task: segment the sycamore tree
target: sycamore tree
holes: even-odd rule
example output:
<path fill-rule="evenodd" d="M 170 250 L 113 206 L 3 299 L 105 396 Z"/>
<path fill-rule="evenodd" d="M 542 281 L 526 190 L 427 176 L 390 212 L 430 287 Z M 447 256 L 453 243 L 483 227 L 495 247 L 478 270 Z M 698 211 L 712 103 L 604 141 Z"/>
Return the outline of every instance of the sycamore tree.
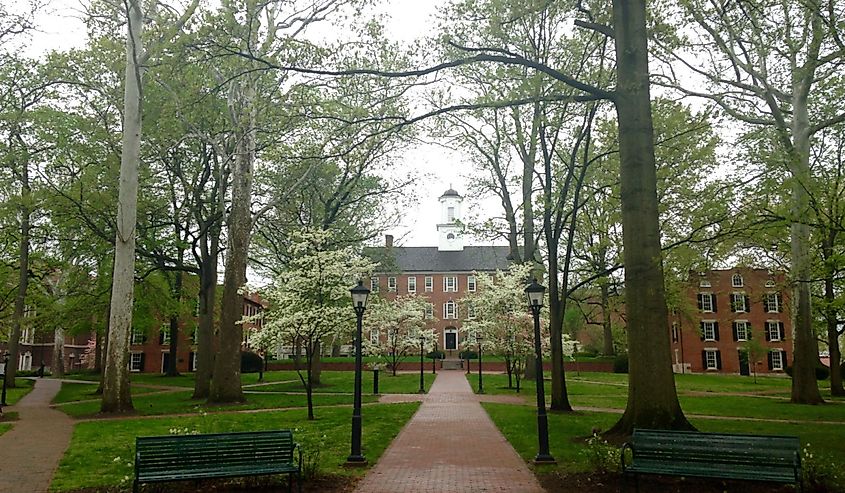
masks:
<path fill-rule="evenodd" d="M 331 232 L 320 230 L 307 230 L 292 234 L 291 257 L 287 270 L 279 275 L 274 283 L 263 295 L 269 304 L 263 330 L 256 332 L 249 341 L 255 347 L 291 346 L 304 348 L 306 363 L 304 368 L 297 367 L 298 375 L 306 391 L 309 421 L 314 419 L 312 392 L 314 365 L 322 341 L 334 338 L 348 338 L 356 325 L 349 290 L 358 279 L 367 279 L 376 266 L 351 247 L 340 249 L 332 249 L 333 240 Z"/>
<path fill-rule="evenodd" d="M 369 339 L 363 344 L 367 355 L 376 356 L 383 361 L 395 377 L 398 366 L 404 359 L 418 349 L 420 336 L 424 337 L 424 343 L 427 347 L 436 339 L 436 335 L 430 330 L 426 330 L 425 308 L 428 303 L 425 299 L 411 295 L 397 297 L 391 300 L 379 299 L 369 303 L 367 308 L 364 329 L 365 333 L 369 333 Z"/>

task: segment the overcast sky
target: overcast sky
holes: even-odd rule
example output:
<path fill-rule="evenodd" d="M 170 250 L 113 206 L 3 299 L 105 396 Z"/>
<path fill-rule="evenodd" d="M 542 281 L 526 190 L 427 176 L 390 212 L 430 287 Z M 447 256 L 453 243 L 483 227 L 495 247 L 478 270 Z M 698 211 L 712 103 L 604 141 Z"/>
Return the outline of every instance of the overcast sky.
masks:
<path fill-rule="evenodd" d="M 402 165 L 426 173 L 427 178 L 423 179 L 414 190 L 420 201 L 404 214 L 401 226 L 384 233 L 394 235 L 404 246 L 432 246 L 437 244 L 436 224 L 439 217 L 438 197 L 451 186 L 466 197 L 464 208 L 475 215 L 488 216 L 496 213 L 496 200 L 467 196 L 466 176 L 470 170 L 464 156 L 444 149 L 435 145 L 421 145 L 416 148 L 407 150 L 401 157 L 403 161 Z M 39 31 L 25 50 L 34 56 L 52 49 L 63 50 L 84 45 L 86 38 L 79 0 L 54 0 L 39 20 Z M 434 23 L 432 18 L 438 6 L 445 4 L 445 0 L 392 0 L 381 2 L 381 6 L 391 19 L 386 24 L 387 34 L 395 40 L 408 42 L 431 33 Z M 467 244 L 477 244 L 472 238 L 467 238 Z"/>

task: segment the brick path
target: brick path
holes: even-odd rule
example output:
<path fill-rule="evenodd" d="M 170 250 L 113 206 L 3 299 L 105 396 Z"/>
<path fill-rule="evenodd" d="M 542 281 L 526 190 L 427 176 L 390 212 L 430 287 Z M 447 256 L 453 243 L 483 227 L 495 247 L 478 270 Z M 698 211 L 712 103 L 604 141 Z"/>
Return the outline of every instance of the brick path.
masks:
<path fill-rule="evenodd" d="M 378 462 L 359 484 L 356 491 L 362 493 L 385 493 L 494 492 L 543 493 L 533 474 L 498 430 L 480 405 L 461 371 L 442 371 L 438 375 L 421 407 L 389 447 Z"/>
<path fill-rule="evenodd" d="M 14 422 L 12 429 L 0 436 L 0 493 L 41 493 L 47 491 L 52 477 L 70 441 L 73 429 L 73 422 L 66 414 L 50 408 L 49 403 L 61 387 L 61 381 L 52 379 L 37 379 L 33 390 L 19 401 L 16 405 L 4 408 L 4 412 L 19 412 L 19 421 Z"/>

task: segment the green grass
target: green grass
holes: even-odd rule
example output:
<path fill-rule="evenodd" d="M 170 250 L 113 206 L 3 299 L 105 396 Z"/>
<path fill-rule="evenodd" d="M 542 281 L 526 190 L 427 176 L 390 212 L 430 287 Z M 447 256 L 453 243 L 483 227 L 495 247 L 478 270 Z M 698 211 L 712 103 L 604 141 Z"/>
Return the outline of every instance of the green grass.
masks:
<path fill-rule="evenodd" d="M 349 436 L 351 410 L 347 408 L 318 409 L 316 421 L 305 420 L 301 411 L 288 410 L 275 412 L 217 415 L 205 415 L 187 418 L 128 419 L 103 422 L 89 422 L 76 425 L 71 443 L 54 477 L 51 487 L 52 492 L 121 485 L 127 489 L 131 484 L 133 473 L 134 441 L 136 436 L 167 435 L 173 429 L 196 431 L 207 433 L 288 428 L 294 429 L 294 439 L 301 444 L 306 460 L 318 460 L 322 466 L 320 472 L 326 474 L 363 475 L 364 469 L 342 467 L 350 449 Z M 363 409 L 362 452 L 373 465 L 418 407 L 418 403 L 369 406 Z"/>
<path fill-rule="evenodd" d="M 7 423 L 0 423 L 0 435 L 1 435 L 10 429 L 12 425 Z"/>
<path fill-rule="evenodd" d="M 16 387 L 14 388 L 7 387 L 7 391 L 6 402 L 8 406 L 14 405 L 22 398 L 32 390 L 34 385 L 34 381 L 29 379 L 17 378 L 15 380 Z"/>
<path fill-rule="evenodd" d="M 305 395 L 263 394 L 259 393 L 246 394 L 247 402 L 240 404 L 232 404 L 212 406 L 207 404 L 204 400 L 191 400 L 191 391 L 162 393 L 138 396 L 133 398 L 133 404 L 137 415 L 147 416 L 171 414 L 185 414 L 224 411 L 305 407 L 307 403 Z M 68 403 L 56 407 L 72 417 L 88 417 L 96 415 L 100 410 L 100 401 Z M 353 395 L 318 395 L 314 394 L 314 406 L 352 405 Z M 363 395 L 363 402 L 373 402 L 377 400 L 377 396 Z M 316 414 L 321 413 L 317 409 Z"/>
<path fill-rule="evenodd" d="M 57 404 L 94 399 L 100 399 L 100 395 L 95 393 L 98 385 L 94 383 L 62 382 L 61 389 L 53 399 L 51 403 Z M 143 393 L 158 392 L 154 388 L 139 386 L 132 386 L 130 390 L 133 395 Z"/>
<path fill-rule="evenodd" d="M 392 376 L 389 372 L 381 371 L 379 375 L 379 393 L 416 393 L 419 389 L 419 373 L 402 373 Z M 313 388 L 315 393 L 352 393 L 354 385 L 354 372 L 342 371 L 323 371 L 321 375 L 321 386 Z M 265 385 L 245 388 L 245 390 L 261 392 L 304 392 L 304 388 L 295 372 L 286 372 L 294 374 L 291 381 L 270 385 Z M 373 371 L 367 371 L 362 374 L 362 390 L 363 394 L 372 393 L 373 387 Z M 424 387 L 427 391 L 433 382 L 435 376 L 429 372 L 424 374 Z"/>

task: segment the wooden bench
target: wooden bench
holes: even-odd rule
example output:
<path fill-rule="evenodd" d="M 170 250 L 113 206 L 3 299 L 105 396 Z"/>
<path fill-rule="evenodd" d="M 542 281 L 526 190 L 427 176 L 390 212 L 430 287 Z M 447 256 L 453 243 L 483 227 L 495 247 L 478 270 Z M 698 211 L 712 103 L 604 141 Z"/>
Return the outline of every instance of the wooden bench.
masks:
<path fill-rule="evenodd" d="M 298 488 L 301 493 L 301 475 L 302 453 L 294 441 L 291 430 L 210 434 L 136 437 L 135 476 L 133 492 L 138 493 L 140 484 L 146 483 L 262 475 L 288 474 L 288 492 L 294 475 L 297 477 Z M 294 464 L 294 450 L 298 450 L 298 462 Z"/>
<path fill-rule="evenodd" d="M 801 468 L 799 438 L 790 436 L 766 436 L 635 429 L 630 442 L 623 444 L 621 452 L 622 469 L 624 479 L 635 474 L 638 491 L 639 485 L 638 475 L 642 473 L 651 474 L 763 481 L 798 484 L 800 490 L 803 486 Z M 626 464 L 626 452 L 629 448 L 633 454 L 631 464 Z"/>

